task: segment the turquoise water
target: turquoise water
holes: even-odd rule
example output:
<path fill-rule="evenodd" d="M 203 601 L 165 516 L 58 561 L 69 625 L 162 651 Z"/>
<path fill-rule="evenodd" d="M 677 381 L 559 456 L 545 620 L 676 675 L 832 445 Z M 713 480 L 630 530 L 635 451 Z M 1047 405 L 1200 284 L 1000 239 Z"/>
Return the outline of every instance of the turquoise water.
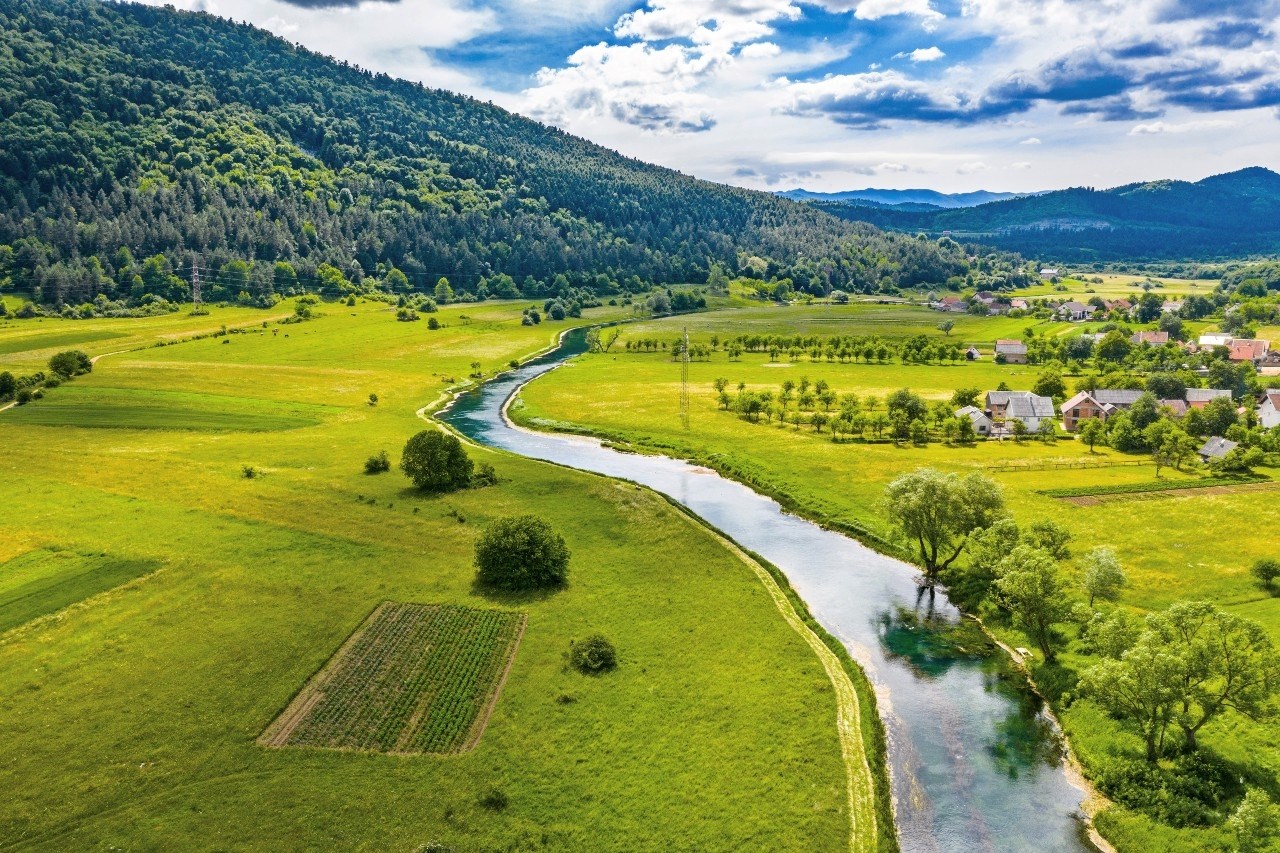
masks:
<path fill-rule="evenodd" d="M 504 405 L 520 386 L 586 350 L 584 330 L 567 333 L 558 350 L 461 396 L 439 418 L 475 441 L 525 456 L 641 483 L 673 498 L 747 548 L 763 556 L 783 571 L 820 623 L 843 642 L 874 684 L 886 730 L 895 809 L 901 846 L 906 851 L 1079 851 L 1091 849 L 1083 839 L 1077 813 L 1084 794 L 1063 773 L 1061 739 L 1039 701 L 1001 652 L 947 600 L 943 592 L 919 587 L 916 568 L 872 551 L 856 541 L 784 512 L 776 502 L 704 468 L 668 458 L 620 453 L 584 438 L 531 432 L 510 426 L 501 413 Z"/>

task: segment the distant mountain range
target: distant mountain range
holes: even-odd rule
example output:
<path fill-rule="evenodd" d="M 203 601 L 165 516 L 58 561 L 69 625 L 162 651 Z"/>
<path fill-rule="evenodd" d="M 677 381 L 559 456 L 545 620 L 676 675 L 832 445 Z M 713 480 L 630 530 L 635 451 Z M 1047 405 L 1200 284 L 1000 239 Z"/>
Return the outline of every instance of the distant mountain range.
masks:
<path fill-rule="evenodd" d="M 972 207 L 909 208 L 868 204 L 865 200 L 844 201 L 814 200 L 808 203 L 846 219 L 869 222 L 883 228 L 970 240 L 1034 256 L 1072 262 L 1123 260 L 1204 260 L 1280 253 L 1280 174 L 1258 166 L 1193 182 L 1170 180 L 1131 184 L 1110 189 L 1075 188 L 980 204 Z"/>
<path fill-rule="evenodd" d="M 1027 194 L 981 191 L 949 194 L 927 189 L 888 190 L 871 188 L 830 193 L 816 192 L 798 188 L 777 193 L 783 197 L 798 201 L 854 203 L 861 202 L 871 206 L 880 206 L 896 208 L 933 209 L 950 209 L 971 207 L 992 202 L 1017 198 Z"/>

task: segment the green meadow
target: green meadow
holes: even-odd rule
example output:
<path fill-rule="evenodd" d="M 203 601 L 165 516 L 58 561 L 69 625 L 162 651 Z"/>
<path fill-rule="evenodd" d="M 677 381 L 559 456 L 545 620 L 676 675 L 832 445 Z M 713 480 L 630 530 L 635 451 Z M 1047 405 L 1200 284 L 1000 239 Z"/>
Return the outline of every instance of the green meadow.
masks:
<path fill-rule="evenodd" d="M 628 327 L 611 352 L 582 357 L 527 386 L 511 410 L 517 419 L 533 427 L 591 432 L 627 446 L 699 460 L 776 497 L 800 513 L 838 528 L 865 532 L 870 539 L 891 536 L 880 502 L 885 485 L 899 474 L 926 465 L 950 471 L 986 473 L 1002 485 L 1010 511 L 1020 524 L 1051 517 L 1072 531 L 1075 556 L 1099 544 L 1115 548 L 1131 579 L 1120 603 L 1139 613 L 1181 600 L 1208 599 L 1260 622 L 1280 643 L 1280 600 L 1269 597 L 1249 576 L 1248 567 L 1258 558 L 1275 556 L 1275 530 L 1280 529 L 1280 488 L 1244 489 L 1215 494 L 1170 492 L 1126 495 L 1085 507 L 1041 494 L 1042 490 L 1148 483 L 1157 479 L 1150 461 L 1073 441 L 981 442 L 972 447 L 896 446 L 891 443 L 833 443 L 829 434 L 789 425 L 750 423 L 718 406 L 712 382 L 720 376 L 749 390 L 777 390 L 784 379 L 826 380 L 834 392 L 879 396 L 906 387 L 931 400 L 946 400 L 957 387 L 1030 389 L 1039 371 L 1035 366 L 994 364 L 990 359 L 957 365 L 841 364 L 748 353 L 731 362 L 722 350 L 689 365 L 691 423 L 686 431 L 679 416 L 680 367 L 668 353 L 627 353 L 626 340 L 655 338 L 670 342 L 687 327 L 692 341 L 707 343 L 712 335 L 816 333 L 896 336 L 923 332 L 940 339 L 943 333 L 925 327 L 938 314 L 907 306 L 816 306 L 756 309 L 666 319 Z M 1273 788 L 1280 761 L 1280 725 L 1236 718 L 1213 725 L 1204 740 L 1209 748 Z M 1204 850 L 1228 843 L 1221 829 L 1171 829 L 1116 806 L 1103 814 L 1098 824 L 1124 850 Z M 1112 754 L 1139 754 L 1139 741 L 1083 702 L 1062 709 L 1062 720 L 1085 767 L 1095 770 Z M 1017 321 L 959 316 L 951 337 L 980 344 L 1006 335 Z M 1186 482 L 1192 475 L 1164 468 L 1159 475 L 1169 483 Z M 1072 326 L 1041 323 L 1036 334 L 1060 334 Z M 1014 630 L 1000 631 L 1012 645 L 1033 645 Z M 1089 663 L 1068 652 L 1063 661 L 1078 668 Z"/>
<path fill-rule="evenodd" d="M 400 472 L 366 476 L 363 461 L 383 449 L 395 460 L 406 438 L 427 426 L 416 413 L 479 369 L 485 376 L 550 345 L 568 323 L 520 326 L 521 303 L 449 306 L 437 314 L 444 328 L 397 322 L 385 304 L 321 305 L 321 318 L 287 326 L 272 321 L 292 310 L 214 309 L 209 316 L 83 321 L 13 321 L 0 324 L 0 369 L 30 371 L 68 345 L 102 356 L 92 373 L 50 390 L 42 400 L 0 414 L 0 708 L 1 847 L 8 849 L 345 849 L 394 850 L 677 849 L 841 850 L 850 848 L 850 789 L 871 785 L 859 755 L 846 767 L 836 723 L 838 685 L 751 566 L 656 495 L 636 487 L 475 447 L 470 455 L 497 468 L 500 484 L 438 497 L 414 492 Z M 262 747 L 256 741 L 379 602 L 385 601 L 519 611 L 529 618 L 509 676 L 479 744 L 464 754 L 407 756 Z M 572 552 L 568 587 L 546 595 L 491 596 L 473 587 L 472 547 L 481 527 L 498 517 L 522 513 L 542 515 L 564 536 Z M 602 677 L 579 676 L 564 663 L 570 641 L 597 632 L 619 648 L 620 668 Z M 858 849 L 894 845 L 860 827 Z M 584 323 L 622 315 L 591 309 Z M 225 324 L 243 332 L 205 338 Z"/>

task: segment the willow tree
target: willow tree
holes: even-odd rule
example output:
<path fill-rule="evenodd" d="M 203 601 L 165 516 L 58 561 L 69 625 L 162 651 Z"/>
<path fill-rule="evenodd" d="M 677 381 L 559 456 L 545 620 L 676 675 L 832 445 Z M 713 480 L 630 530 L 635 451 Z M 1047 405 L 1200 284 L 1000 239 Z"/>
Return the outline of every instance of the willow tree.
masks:
<path fill-rule="evenodd" d="M 885 506 L 891 520 L 917 549 L 918 557 L 928 579 L 933 580 L 961 555 L 972 532 L 987 527 L 1005 515 L 1002 491 L 995 482 L 976 473 L 961 477 L 954 473 L 946 474 L 931 468 L 921 468 L 897 478 L 886 487 Z"/>

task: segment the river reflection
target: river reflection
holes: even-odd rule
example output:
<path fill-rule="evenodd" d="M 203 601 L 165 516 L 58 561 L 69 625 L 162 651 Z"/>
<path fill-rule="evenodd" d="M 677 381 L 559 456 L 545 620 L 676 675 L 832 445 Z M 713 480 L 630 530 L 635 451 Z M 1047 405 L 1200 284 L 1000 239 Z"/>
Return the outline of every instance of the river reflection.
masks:
<path fill-rule="evenodd" d="M 568 334 L 556 352 L 460 396 L 440 418 L 474 440 L 527 456 L 644 484 L 674 499 L 783 571 L 816 619 L 846 646 L 875 686 L 886 730 L 895 812 L 901 845 L 906 851 L 1086 851 L 1075 815 L 1083 795 L 1061 772 L 1061 742 L 1037 699 L 1003 653 L 948 601 L 943 590 L 920 585 L 915 568 L 870 550 L 854 540 L 784 512 L 776 502 L 703 468 L 670 458 L 620 453 L 583 438 L 530 432 L 509 426 L 502 414 L 503 404 L 521 385 L 586 349 L 582 330 Z"/>

